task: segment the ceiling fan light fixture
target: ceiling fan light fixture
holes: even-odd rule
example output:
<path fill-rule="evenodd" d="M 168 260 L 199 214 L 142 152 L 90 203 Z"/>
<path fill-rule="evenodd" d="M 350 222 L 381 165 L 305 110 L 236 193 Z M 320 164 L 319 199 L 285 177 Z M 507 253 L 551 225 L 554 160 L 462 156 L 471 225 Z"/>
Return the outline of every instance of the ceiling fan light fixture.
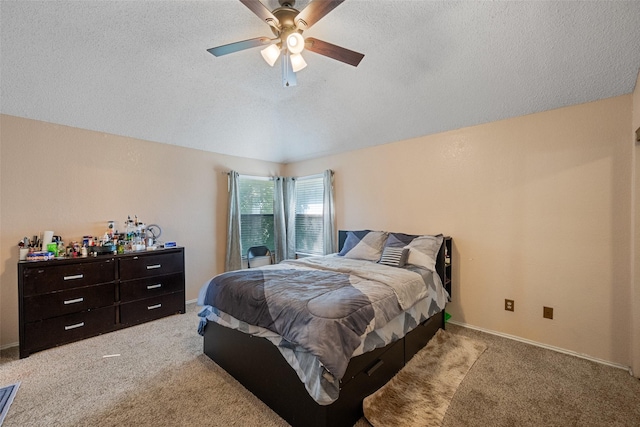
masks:
<path fill-rule="evenodd" d="M 277 44 L 271 44 L 266 48 L 261 50 L 261 53 L 264 59 L 269 65 L 273 67 L 280 54 L 280 50 Z"/>
<path fill-rule="evenodd" d="M 301 34 L 297 32 L 293 32 L 287 36 L 286 40 L 287 48 L 292 54 L 297 54 L 301 53 L 304 48 L 305 44 L 304 38 Z"/>
<path fill-rule="evenodd" d="M 290 57 L 292 69 L 295 73 L 303 69 L 308 65 L 300 53 L 296 54 L 291 54 Z"/>
<path fill-rule="evenodd" d="M 356 67 L 363 58 L 363 54 L 311 37 L 303 37 L 302 33 L 308 29 L 346 0 L 308 0 L 306 5 L 301 12 L 294 8 L 295 0 L 278 0 L 280 7 L 273 10 L 268 9 L 262 0 L 239 0 L 245 6 L 259 18 L 270 26 L 275 38 L 265 37 L 258 37 L 211 48 L 206 50 L 216 57 L 260 46 L 265 47 L 261 52 L 264 59 L 272 68 L 281 55 L 283 85 L 287 87 L 296 85 L 296 72 L 305 68 L 307 64 L 300 54 L 303 50 L 312 52 Z M 269 0 L 272 4 L 276 0 Z"/>

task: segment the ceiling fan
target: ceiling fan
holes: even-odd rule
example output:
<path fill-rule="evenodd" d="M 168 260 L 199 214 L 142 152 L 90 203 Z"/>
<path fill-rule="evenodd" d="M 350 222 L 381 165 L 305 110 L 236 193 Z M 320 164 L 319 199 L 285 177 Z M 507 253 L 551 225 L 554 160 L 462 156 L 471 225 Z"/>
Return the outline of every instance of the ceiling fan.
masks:
<path fill-rule="evenodd" d="M 295 86 L 297 82 L 296 73 L 306 67 L 306 63 L 300 53 L 305 49 L 351 65 L 356 68 L 365 55 L 312 37 L 303 38 L 302 33 L 309 28 L 345 0 L 312 0 L 301 12 L 294 8 L 295 0 L 279 0 L 280 7 L 270 12 L 259 0 L 239 0 L 255 14 L 270 26 L 276 38 L 259 37 L 207 49 L 213 56 L 220 56 L 255 47 L 269 45 L 261 51 L 263 57 L 268 64 L 273 66 L 282 52 L 283 87 Z"/>

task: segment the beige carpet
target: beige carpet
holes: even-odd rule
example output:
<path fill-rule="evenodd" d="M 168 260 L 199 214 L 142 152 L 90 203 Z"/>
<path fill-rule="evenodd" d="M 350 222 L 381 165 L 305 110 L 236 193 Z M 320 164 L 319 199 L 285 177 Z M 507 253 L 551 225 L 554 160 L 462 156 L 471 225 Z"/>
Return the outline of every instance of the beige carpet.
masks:
<path fill-rule="evenodd" d="M 374 427 L 436 427 L 440 426 L 450 403 L 459 385 L 478 358 L 487 349 L 485 344 L 462 336 L 454 335 L 440 329 L 435 336 L 424 349 L 420 350 L 400 372 L 388 383 L 375 393 L 364 400 L 364 415 Z"/>
<path fill-rule="evenodd" d="M 33 354 L 27 358 L 0 364 L 0 384 L 22 381 L 21 386 L 2 427 L 59 426 L 63 427 L 152 426 L 257 426 L 283 427 L 288 425 L 258 399 L 241 386 L 229 375 L 203 354 L 201 337 L 196 332 L 198 321 L 194 304 L 188 304 L 186 314 L 178 315 Z"/>

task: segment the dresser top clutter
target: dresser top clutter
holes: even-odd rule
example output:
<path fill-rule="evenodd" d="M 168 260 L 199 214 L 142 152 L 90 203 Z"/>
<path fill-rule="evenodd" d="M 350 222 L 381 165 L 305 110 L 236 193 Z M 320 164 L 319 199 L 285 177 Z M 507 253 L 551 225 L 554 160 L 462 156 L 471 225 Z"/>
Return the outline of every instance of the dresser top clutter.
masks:
<path fill-rule="evenodd" d="M 176 242 L 162 242 L 158 240 L 162 232 L 161 228 L 155 224 L 146 225 L 135 216 L 133 221 L 129 215 L 123 225 L 125 230 L 121 232 L 117 230 L 115 221 L 108 221 L 106 231 L 99 236 L 85 235 L 81 240 L 68 242 L 66 246 L 61 236 L 55 235 L 53 231 L 45 231 L 39 235 L 34 235 L 31 239 L 24 237 L 18 244 L 20 252 L 20 261 L 43 261 L 68 257 L 73 258 L 104 255 L 112 255 L 163 248 L 176 247 Z"/>

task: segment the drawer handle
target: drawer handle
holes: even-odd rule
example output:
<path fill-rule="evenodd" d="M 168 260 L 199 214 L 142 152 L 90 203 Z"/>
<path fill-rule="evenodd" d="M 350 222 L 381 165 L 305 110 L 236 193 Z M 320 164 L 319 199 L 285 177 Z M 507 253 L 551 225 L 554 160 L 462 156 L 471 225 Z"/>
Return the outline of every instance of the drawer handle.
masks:
<path fill-rule="evenodd" d="M 147 288 L 148 290 L 160 288 L 162 287 L 162 284 L 155 284 L 153 285 L 148 285 Z"/>
<path fill-rule="evenodd" d="M 69 300 L 65 300 L 64 303 L 65 305 L 77 303 L 85 301 L 84 300 L 84 298 L 82 297 L 78 298 Z"/>
<path fill-rule="evenodd" d="M 83 274 L 77 274 L 79 275 L 65 276 L 64 277 L 65 282 L 67 280 L 81 279 L 83 278 Z"/>
<path fill-rule="evenodd" d="M 146 266 L 147 270 L 155 269 L 160 268 L 161 268 L 161 264 L 157 264 L 153 265 L 150 265 Z"/>
<path fill-rule="evenodd" d="M 384 364 L 384 361 L 382 360 L 378 360 L 375 365 L 374 365 L 368 370 L 366 372 L 367 375 L 370 376 L 379 368 Z"/>
<path fill-rule="evenodd" d="M 84 322 L 82 322 L 75 324 L 66 326 L 64 327 L 65 331 L 66 331 L 82 327 L 85 325 Z"/>
<path fill-rule="evenodd" d="M 155 304 L 157 305 L 148 306 L 147 309 L 150 310 L 157 309 L 162 307 L 162 304 Z"/>

